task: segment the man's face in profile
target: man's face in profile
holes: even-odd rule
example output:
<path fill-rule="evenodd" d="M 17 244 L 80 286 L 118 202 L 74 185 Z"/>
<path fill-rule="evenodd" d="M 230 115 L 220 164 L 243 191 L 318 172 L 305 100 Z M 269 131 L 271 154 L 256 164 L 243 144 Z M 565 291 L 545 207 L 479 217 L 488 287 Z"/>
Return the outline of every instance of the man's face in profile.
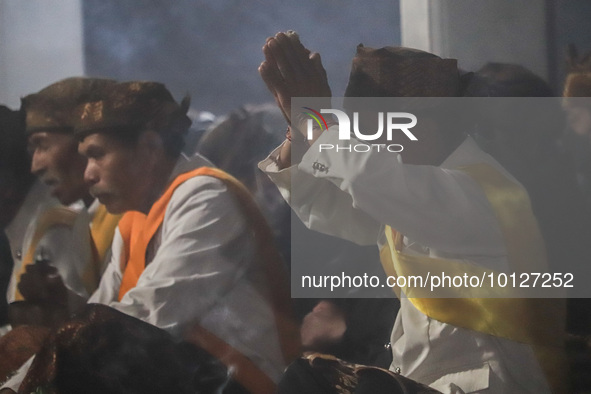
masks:
<path fill-rule="evenodd" d="M 69 205 L 87 196 L 88 192 L 83 176 L 86 160 L 83 156 L 79 155 L 77 149 L 77 140 L 72 134 L 56 132 L 41 132 L 34 133 L 29 136 L 28 149 L 32 157 L 31 170 L 41 181 L 51 188 L 52 195 L 65 205 Z"/>
<path fill-rule="evenodd" d="M 127 146 L 108 134 L 102 133 L 95 133 L 86 137 L 80 142 L 78 147 L 80 154 L 87 158 L 88 162 L 84 174 L 84 178 L 92 195 L 105 205 L 110 213 L 117 214 L 132 210 L 140 210 L 143 201 L 150 192 L 150 182 L 152 175 L 146 170 L 145 161 L 140 148 L 136 146 Z"/>

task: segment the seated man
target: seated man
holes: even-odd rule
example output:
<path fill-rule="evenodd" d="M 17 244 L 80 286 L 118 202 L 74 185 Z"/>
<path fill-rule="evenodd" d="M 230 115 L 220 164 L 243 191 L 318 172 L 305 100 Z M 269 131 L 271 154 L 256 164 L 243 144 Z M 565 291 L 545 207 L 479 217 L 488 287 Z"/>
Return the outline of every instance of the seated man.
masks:
<path fill-rule="evenodd" d="M 319 149 L 319 144 L 333 145 L 348 142 L 339 140 L 339 127 L 335 125 L 316 131 L 309 142 L 306 123 L 291 113 L 291 97 L 331 97 L 331 92 L 319 56 L 304 48 L 296 35 L 280 33 L 267 40 L 263 50 L 266 58 L 258 70 L 292 126 L 288 139 L 259 165 L 277 185 L 303 222 L 311 228 L 363 244 L 379 242 L 385 270 L 391 275 L 407 275 L 420 267 L 436 271 L 446 264 L 507 272 L 526 259 L 545 261 L 544 248 L 524 190 L 493 158 L 482 152 L 454 118 L 454 128 L 437 117 L 418 115 L 419 123 L 412 130 L 418 140 L 410 143 L 393 135 L 392 142 L 406 143 L 400 154 L 375 150 L 363 153 Z M 538 301 L 505 299 L 497 303 L 481 298 L 401 298 L 401 306 L 391 336 L 392 363 L 390 370 L 446 393 L 477 392 L 550 392 L 550 385 L 559 388 L 563 315 L 553 309 L 526 309 Z M 424 52 L 405 48 L 384 48 L 376 50 L 359 46 L 346 94 L 350 97 L 444 97 L 460 95 L 460 81 L 456 62 Z M 516 202 L 521 208 L 515 221 L 520 229 L 511 228 L 496 214 L 514 209 Z M 515 254 L 515 234 L 527 234 L 532 243 L 517 244 L 521 254 Z M 504 192 L 510 190 L 513 198 L 493 201 L 491 191 Z M 302 157 L 295 157 L 291 145 L 298 145 L 304 152 Z M 420 100 L 414 100 L 417 110 L 423 109 Z M 490 176 L 499 182 L 491 186 Z"/>
<path fill-rule="evenodd" d="M 37 177 L 50 187 L 52 195 L 59 199 L 61 203 L 67 206 L 79 203 L 83 206 L 80 216 L 84 217 L 90 222 L 91 236 L 91 243 L 93 251 L 93 267 L 89 267 L 85 280 L 98 282 L 110 257 L 110 248 L 115 228 L 121 216 L 108 214 L 106 208 L 89 193 L 88 186 L 84 180 L 84 171 L 87 160 L 77 152 L 78 140 L 73 133 L 73 126 L 77 120 L 74 111 L 76 107 L 89 101 L 103 90 L 116 82 L 112 80 L 93 78 L 69 78 L 50 85 L 37 93 L 26 96 L 23 100 L 22 108 L 26 115 L 26 132 L 32 157 L 31 170 Z M 84 283 L 91 294 L 97 286 L 93 284 Z"/>
<path fill-rule="evenodd" d="M 25 126 L 22 112 L 10 111 L 3 107 L 2 114 L 2 129 L 0 135 L 0 181 L 3 185 L 0 206 L 2 212 L 0 226 L 6 233 L 10 246 L 12 257 L 14 263 L 6 295 L 7 302 L 11 303 L 22 298 L 16 286 L 26 266 L 42 259 L 48 261 L 62 273 L 68 287 L 83 294 L 90 295 L 80 286 L 81 280 L 80 275 L 69 275 L 76 272 L 79 266 L 90 260 L 90 248 L 87 240 L 85 250 L 83 241 L 89 237 L 80 232 L 80 227 L 75 225 L 77 213 L 60 205 L 58 201 L 50 196 L 49 191 L 42 183 L 35 181 L 35 177 L 30 172 L 30 159 L 27 153 L 27 140 L 24 130 Z M 11 324 L 18 324 L 23 316 L 11 308 Z"/>
<path fill-rule="evenodd" d="M 106 210 L 90 195 L 84 179 L 85 158 L 77 152 L 78 140 L 73 134 L 74 108 L 88 100 L 106 86 L 115 82 L 110 80 L 85 78 L 70 78 L 55 83 L 34 94 L 26 96 L 22 101 L 22 111 L 26 117 L 23 138 L 28 138 L 28 147 L 33 159 L 29 163 L 32 173 L 49 187 L 48 192 L 66 207 L 56 208 L 40 218 L 40 225 L 45 226 L 47 222 L 57 222 L 64 232 L 66 226 L 76 239 L 70 244 L 63 244 L 56 240 L 54 246 L 47 246 L 45 241 L 39 245 L 45 249 L 35 255 L 25 254 L 22 261 L 17 260 L 8 293 L 9 302 L 27 300 L 11 306 L 13 318 L 20 323 L 48 324 L 46 317 L 52 320 L 47 308 L 31 308 L 32 303 L 56 303 L 51 294 L 42 294 L 32 280 L 27 281 L 32 284 L 27 287 L 19 285 L 23 274 L 27 276 L 33 262 L 39 260 L 48 273 L 58 273 L 68 290 L 69 313 L 85 302 L 97 287 L 104 267 L 103 261 L 108 253 L 119 217 L 107 214 Z M 35 234 L 30 242 L 37 243 L 41 234 Z M 47 316 L 40 319 L 35 316 L 40 313 Z M 26 157 L 26 150 L 21 153 Z"/>
<path fill-rule="evenodd" d="M 234 368 L 236 380 L 252 392 L 272 392 L 285 366 L 298 352 L 297 332 L 289 316 L 289 297 L 281 259 L 269 241 L 273 238 L 262 216 L 242 185 L 223 172 L 207 167 L 211 164 L 198 155 L 190 159 L 181 154 L 184 136 L 190 124 L 186 115 L 188 100 L 178 105 L 162 84 L 147 82 L 130 82 L 113 85 L 101 99 L 81 106 L 76 134 L 80 140 L 79 151 L 88 158 L 85 175 L 91 193 L 113 214 L 124 213 L 114 240 L 112 258 L 97 290 L 88 302 L 104 304 L 166 330 L 178 339 L 185 337 Z M 19 375 L 5 387 L 18 388 Z"/>

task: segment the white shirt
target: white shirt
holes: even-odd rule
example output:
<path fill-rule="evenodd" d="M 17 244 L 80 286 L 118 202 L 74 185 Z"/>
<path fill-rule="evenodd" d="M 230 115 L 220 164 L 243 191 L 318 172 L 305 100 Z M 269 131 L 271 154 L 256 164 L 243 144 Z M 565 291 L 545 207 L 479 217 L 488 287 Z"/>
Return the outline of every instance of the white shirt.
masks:
<path fill-rule="evenodd" d="M 269 175 L 299 217 L 309 228 L 361 244 L 377 243 L 380 248 L 386 243 L 384 225 L 388 224 L 404 235 L 405 251 L 409 253 L 468 260 L 491 269 L 507 271 L 508 263 L 501 230 L 486 196 L 473 179 L 456 167 L 486 162 L 513 179 L 494 159 L 480 150 L 471 138 L 467 138 L 439 167 L 402 164 L 399 154 L 388 152 L 363 153 L 329 150 L 318 151 L 319 144 L 344 145 L 345 141 L 338 141 L 338 127 L 334 126 L 323 133 L 298 164 L 279 171 L 276 163 L 280 147 L 258 166 Z M 452 326 L 430 318 L 417 310 L 407 298 L 401 298 L 401 306 L 391 336 L 393 359 L 391 369 L 445 393 L 478 392 L 505 393 L 523 392 L 544 393 L 549 391 L 544 375 L 530 347 L 513 341 Z"/>

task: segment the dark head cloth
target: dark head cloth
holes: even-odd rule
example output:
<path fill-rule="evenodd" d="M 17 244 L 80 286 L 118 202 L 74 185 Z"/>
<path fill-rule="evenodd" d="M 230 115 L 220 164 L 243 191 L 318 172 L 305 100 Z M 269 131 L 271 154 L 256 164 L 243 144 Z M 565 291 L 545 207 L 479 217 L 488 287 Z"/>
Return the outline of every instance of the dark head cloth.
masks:
<path fill-rule="evenodd" d="M 94 78 L 74 77 L 65 79 L 50 85 L 37 93 L 29 95 L 22 99 L 22 108 L 26 114 L 26 132 L 29 134 L 41 131 L 73 132 L 73 126 L 76 121 L 74 113 L 74 109 L 85 102 L 93 101 L 102 94 L 102 90 L 106 87 L 115 84 L 114 80 Z"/>
<path fill-rule="evenodd" d="M 349 81 L 345 94 L 346 97 L 451 97 L 458 96 L 460 92 L 460 80 L 456 59 L 443 59 L 433 54 L 415 49 L 400 47 L 386 47 L 378 49 L 369 48 L 360 44 L 357 48 L 357 53 L 353 60 Z"/>
<path fill-rule="evenodd" d="M 82 104 L 77 109 L 77 122 L 75 126 L 75 133 L 82 138 L 90 134 L 99 132 L 136 135 L 145 130 L 152 130 L 162 134 L 185 134 L 192 122 L 186 115 L 190 101 L 187 96 L 179 106 L 163 84 L 155 82 L 148 82 L 134 81 L 121 83 L 110 86 L 99 100 Z"/>
<path fill-rule="evenodd" d="M 574 45 L 570 45 L 567 61 L 569 72 L 566 79 L 563 94 L 564 97 L 591 97 L 591 52 L 581 57 L 579 55 Z"/>
<path fill-rule="evenodd" d="M 470 97 L 555 97 L 552 89 L 543 79 L 528 69 L 520 65 L 505 63 L 491 62 L 486 64 L 475 73 L 475 75 L 464 94 Z"/>

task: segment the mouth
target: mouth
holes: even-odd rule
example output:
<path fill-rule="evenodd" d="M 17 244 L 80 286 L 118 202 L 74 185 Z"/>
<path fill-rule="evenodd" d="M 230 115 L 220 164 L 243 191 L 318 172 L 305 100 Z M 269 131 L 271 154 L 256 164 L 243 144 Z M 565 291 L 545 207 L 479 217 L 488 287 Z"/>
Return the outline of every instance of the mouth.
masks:
<path fill-rule="evenodd" d="M 100 192 L 95 192 L 91 190 L 90 193 L 93 197 L 97 199 L 103 204 L 105 203 L 105 201 L 109 199 L 109 195 L 108 193 Z"/>

